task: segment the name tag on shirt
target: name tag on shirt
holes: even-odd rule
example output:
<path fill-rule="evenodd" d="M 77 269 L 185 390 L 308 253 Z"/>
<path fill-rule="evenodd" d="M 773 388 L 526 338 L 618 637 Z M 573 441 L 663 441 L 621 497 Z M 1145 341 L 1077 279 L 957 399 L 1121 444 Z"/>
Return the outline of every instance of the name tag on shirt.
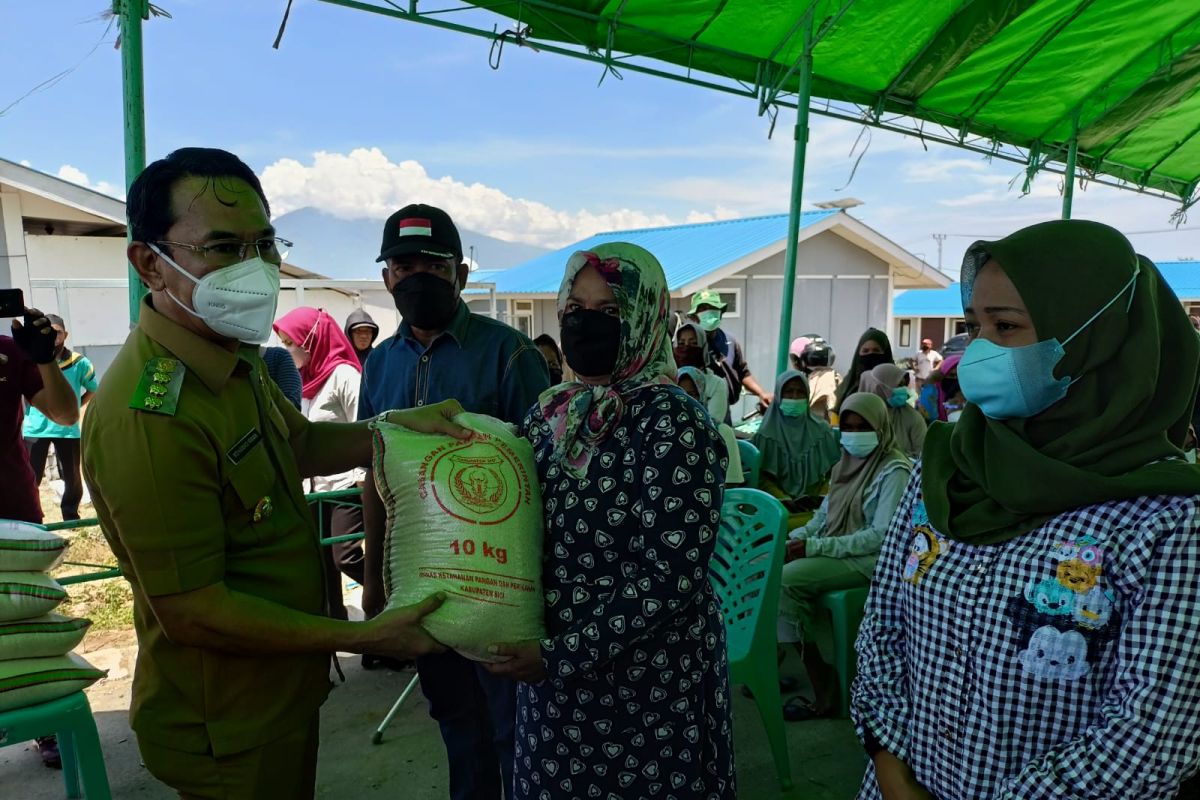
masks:
<path fill-rule="evenodd" d="M 227 457 L 233 465 L 237 465 L 247 456 L 252 449 L 262 441 L 262 434 L 256 429 L 252 429 L 237 441 L 230 449 L 227 453 Z"/>

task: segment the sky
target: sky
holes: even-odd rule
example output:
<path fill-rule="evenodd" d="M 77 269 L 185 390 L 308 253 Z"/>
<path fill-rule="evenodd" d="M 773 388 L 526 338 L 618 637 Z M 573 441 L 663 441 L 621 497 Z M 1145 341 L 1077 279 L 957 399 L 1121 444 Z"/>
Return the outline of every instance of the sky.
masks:
<path fill-rule="evenodd" d="M 509 241 L 559 248 L 599 231 L 786 212 L 788 206 L 794 112 L 783 110 L 773 136 L 753 101 L 630 72 L 603 79 L 601 66 L 508 45 L 496 70 L 489 67 L 489 44 L 485 40 L 308 0 L 295 0 L 280 50 L 271 49 L 286 0 L 160 0 L 171 18 L 155 17 L 145 24 L 147 150 L 151 160 L 186 145 L 220 146 L 239 154 L 261 177 L 275 216 L 309 205 L 348 219 L 382 219 L 407 202 L 429 202 L 447 209 L 461 226 Z M 1022 197 L 1020 166 L 913 139 L 827 118 L 813 117 L 803 197 L 814 202 L 852 197 L 864 202 L 851 213 L 935 266 L 939 258 L 935 234 L 944 234 L 942 265 L 953 276 L 968 244 L 1059 215 L 1061 177 L 1046 174 Z M 0 1 L 0 156 L 121 197 L 124 187 L 120 53 L 112 46 L 117 31 L 102 16 L 107 0 Z M 1178 230 L 1168 221 L 1177 203 L 1092 184 L 1075 194 L 1074 216 L 1111 223 L 1129 234 L 1137 249 L 1158 261 L 1200 257 L 1200 210 Z M 301 241 L 304 231 L 280 231 L 281 235 Z M 489 26 L 493 17 L 470 12 Z"/>

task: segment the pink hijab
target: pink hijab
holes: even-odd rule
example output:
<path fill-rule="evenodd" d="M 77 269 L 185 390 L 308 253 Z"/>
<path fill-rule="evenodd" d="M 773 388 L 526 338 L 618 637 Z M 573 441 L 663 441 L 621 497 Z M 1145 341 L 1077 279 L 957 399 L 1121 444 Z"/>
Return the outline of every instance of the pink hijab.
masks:
<path fill-rule="evenodd" d="M 336 321 L 323 310 L 310 307 L 299 307 L 282 316 L 273 326 L 276 332 L 285 335 L 309 354 L 308 362 L 299 370 L 303 381 L 302 398 L 313 399 L 339 364 L 348 364 L 361 373 L 361 365 L 352 345 Z"/>

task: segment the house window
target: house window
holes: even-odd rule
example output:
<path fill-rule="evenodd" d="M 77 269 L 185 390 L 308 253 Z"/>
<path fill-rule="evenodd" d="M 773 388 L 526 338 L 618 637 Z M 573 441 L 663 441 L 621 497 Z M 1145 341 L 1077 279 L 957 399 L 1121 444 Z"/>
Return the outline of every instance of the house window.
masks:
<path fill-rule="evenodd" d="M 967 332 L 965 320 L 960 318 L 958 319 L 953 319 L 950 321 L 952 326 L 953 335 L 965 334 Z"/>
<path fill-rule="evenodd" d="M 904 348 L 912 347 L 912 320 L 904 319 L 899 322 L 899 347 Z"/>
<path fill-rule="evenodd" d="M 727 304 L 722 314 L 723 318 L 739 318 L 741 315 L 740 310 L 741 288 L 719 288 L 715 290 L 719 293 L 722 302 Z"/>
<path fill-rule="evenodd" d="M 510 324 L 515 328 L 525 335 L 532 338 L 533 334 L 534 305 L 533 301 L 510 301 Z"/>

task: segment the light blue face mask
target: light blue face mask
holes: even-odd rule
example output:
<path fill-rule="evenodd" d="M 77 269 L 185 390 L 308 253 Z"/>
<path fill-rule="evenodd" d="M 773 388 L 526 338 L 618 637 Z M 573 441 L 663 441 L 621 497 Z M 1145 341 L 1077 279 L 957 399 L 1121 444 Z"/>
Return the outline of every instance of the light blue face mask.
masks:
<path fill-rule="evenodd" d="M 905 387 L 898 387 L 893 390 L 891 395 L 888 399 L 888 405 L 893 408 L 901 408 L 907 404 L 910 396 L 909 390 Z"/>
<path fill-rule="evenodd" d="M 968 345 L 957 368 L 958 381 L 964 397 L 979 408 L 988 418 L 999 420 L 1030 418 L 1039 414 L 1065 397 L 1069 388 L 1078 378 L 1054 378 L 1054 369 L 1065 355 L 1065 345 L 1069 343 L 1113 305 L 1125 292 L 1133 287 L 1140 272 L 1140 263 L 1132 277 L 1112 299 L 1063 342 L 1055 338 L 1043 340 L 1031 345 L 1006 348 L 984 339 L 975 339 Z M 1131 307 L 1135 289 L 1131 291 L 1126 311 Z"/>
<path fill-rule="evenodd" d="M 858 458 L 865 458 L 875 451 L 879 445 L 879 434 L 874 431 L 855 432 L 851 431 L 842 431 L 840 435 L 840 445 L 852 456 Z"/>

